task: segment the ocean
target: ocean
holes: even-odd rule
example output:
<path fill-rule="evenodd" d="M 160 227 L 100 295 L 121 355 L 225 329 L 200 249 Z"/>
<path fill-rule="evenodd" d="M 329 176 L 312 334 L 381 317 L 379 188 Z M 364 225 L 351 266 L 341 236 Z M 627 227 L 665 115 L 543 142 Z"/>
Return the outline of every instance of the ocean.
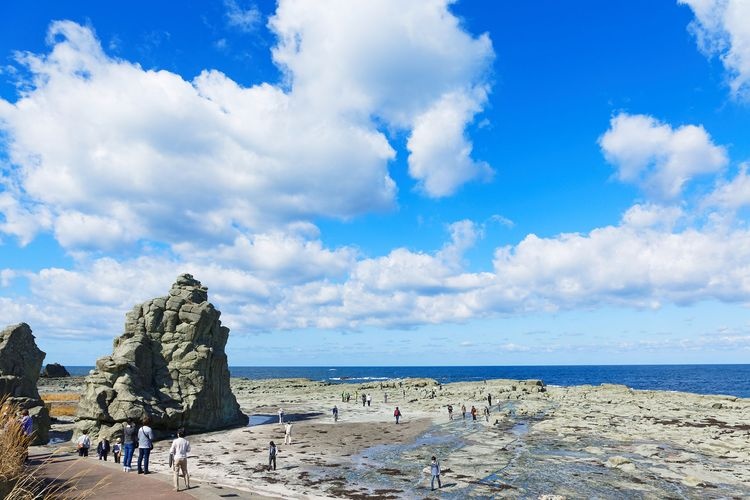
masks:
<path fill-rule="evenodd" d="M 282 378 L 305 378 L 333 383 L 357 383 L 385 381 L 392 379 L 415 377 L 432 378 L 442 383 L 502 378 L 513 379 L 542 379 L 546 384 L 562 386 L 609 383 L 622 384 L 635 389 L 668 390 L 689 392 L 701 394 L 722 394 L 746 398 L 750 397 L 750 364 L 736 365 L 605 365 L 573 366 L 457 366 L 345 367 L 258 367 L 236 366 L 230 367 L 231 376 L 253 379 Z M 73 375 L 79 376 L 86 375 L 94 366 L 67 366 L 68 371 Z"/>

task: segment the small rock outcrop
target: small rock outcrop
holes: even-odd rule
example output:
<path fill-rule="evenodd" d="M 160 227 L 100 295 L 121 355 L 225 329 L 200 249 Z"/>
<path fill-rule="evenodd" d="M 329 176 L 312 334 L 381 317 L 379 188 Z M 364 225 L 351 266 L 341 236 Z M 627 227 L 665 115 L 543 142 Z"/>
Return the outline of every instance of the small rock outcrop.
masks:
<path fill-rule="evenodd" d="M 58 363 L 46 364 L 40 376 L 47 378 L 59 378 L 70 377 L 70 374 L 64 366 Z"/>
<path fill-rule="evenodd" d="M 95 367 L 86 378 L 84 391 L 77 412 L 76 435 L 87 429 L 95 439 L 119 435 L 127 418 L 139 419 L 145 415 L 149 416 L 157 436 L 172 433 L 181 426 L 189 432 L 202 432 L 246 424 L 249 418 L 242 413 L 230 386 L 228 364 L 225 350 L 229 329 L 221 325 L 220 314 L 208 300 L 207 288 L 187 273 L 179 276 L 166 297 L 157 298 L 136 306 L 126 315 L 125 332 L 114 340 L 113 353 L 98 360 Z"/>
<path fill-rule="evenodd" d="M 46 354 L 37 347 L 31 328 L 25 323 L 20 323 L 6 328 L 0 331 L 0 396 L 7 396 L 10 402 L 28 410 L 33 422 L 33 444 L 46 444 L 49 439 L 50 418 L 48 410 L 41 399 L 37 389 L 37 383 L 41 367 Z"/>

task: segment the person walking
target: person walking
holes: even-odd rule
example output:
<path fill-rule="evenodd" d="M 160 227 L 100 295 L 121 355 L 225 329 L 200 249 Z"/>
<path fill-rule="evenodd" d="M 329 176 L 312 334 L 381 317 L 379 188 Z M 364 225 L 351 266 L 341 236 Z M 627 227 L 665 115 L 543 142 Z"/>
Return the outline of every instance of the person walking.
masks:
<path fill-rule="evenodd" d="M 182 475 L 185 482 L 186 489 L 190 489 L 189 475 L 187 465 L 187 457 L 190 450 L 190 445 L 189 441 L 185 439 L 185 432 L 184 428 L 180 428 L 177 433 L 177 438 L 173 441 L 170 449 L 170 453 L 174 458 L 173 468 L 174 474 L 174 487 L 175 491 L 179 491 L 179 476 Z"/>
<path fill-rule="evenodd" d="M 492 397 L 490 393 L 489 392 L 487 396 L 488 406 L 491 406 L 492 402 Z"/>
<path fill-rule="evenodd" d="M 91 445 L 90 438 L 87 431 L 83 431 L 83 434 L 78 438 L 77 442 L 77 446 L 79 457 L 88 457 L 88 451 Z"/>
<path fill-rule="evenodd" d="M 448 414 L 449 418 L 449 420 L 453 420 L 453 408 L 451 404 L 448 404 L 447 407 Z"/>
<path fill-rule="evenodd" d="M 288 422 L 285 425 L 285 435 L 284 444 L 287 445 L 291 445 L 292 428 L 292 424 Z"/>
<path fill-rule="evenodd" d="M 462 402 L 461 409 L 462 415 L 462 419 L 464 419 L 465 421 L 466 415 L 466 408 L 464 404 Z"/>
<path fill-rule="evenodd" d="M 485 406 L 484 411 L 485 418 L 486 422 L 489 422 L 490 414 L 490 410 L 489 406 Z"/>
<path fill-rule="evenodd" d="M 332 414 L 334 419 L 334 422 L 337 422 L 338 418 L 338 410 L 337 406 L 334 406 L 332 410 Z"/>
<path fill-rule="evenodd" d="M 367 394 L 366 398 L 367 406 L 370 407 L 371 405 L 371 401 L 372 399 L 371 394 Z"/>
<path fill-rule="evenodd" d="M 154 434 L 152 428 L 150 427 L 151 419 L 147 416 L 143 416 L 142 425 L 137 434 L 139 454 L 137 464 L 137 470 L 138 474 L 150 474 L 149 465 L 150 454 L 153 447 Z"/>
<path fill-rule="evenodd" d="M 130 472 L 132 468 L 132 460 L 134 452 L 136 435 L 136 428 L 132 418 L 128 418 L 125 426 L 123 430 L 123 472 Z"/>
<path fill-rule="evenodd" d="M 399 424 L 400 416 L 401 418 L 402 414 L 399 408 L 400 407 L 396 407 L 394 411 L 394 415 L 396 424 Z"/>
<path fill-rule="evenodd" d="M 433 491 L 435 490 L 434 485 L 436 478 L 437 480 L 439 490 L 442 486 L 440 476 L 441 472 L 440 465 L 436 457 L 432 455 L 430 467 L 431 471 L 431 490 Z"/>
<path fill-rule="evenodd" d="M 366 398 L 367 398 L 366 394 L 363 393 L 361 396 L 362 406 L 364 407 L 366 404 Z"/>
<path fill-rule="evenodd" d="M 471 413 L 472 419 L 474 421 L 478 420 L 477 419 L 477 410 L 474 405 L 472 405 L 470 413 Z"/>
<path fill-rule="evenodd" d="M 276 470 L 276 461 L 277 449 L 275 443 L 272 441 L 270 441 L 269 448 L 268 467 L 269 472 L 273 466 L 273 470 Z"/>

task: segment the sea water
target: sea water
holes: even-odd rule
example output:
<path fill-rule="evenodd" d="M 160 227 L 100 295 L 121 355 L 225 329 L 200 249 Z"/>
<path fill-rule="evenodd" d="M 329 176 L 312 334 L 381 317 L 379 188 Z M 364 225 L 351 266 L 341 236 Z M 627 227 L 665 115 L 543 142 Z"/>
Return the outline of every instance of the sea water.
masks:
<path fill-rule="evenodd" d="M 595 385 L 606 383 L 621 384 L 636 389 L 684 391 L 700 394 L 719 394 L 750 398 L 750 364 L 736 365 L 600 365 L 578 366 L 418 366 L 384 367 L 258 367 L 236 366 L 230 367 L 231 376 L 253 379 L 286 378 L 305 378 L 333 383 L 385 383 L 394 379 L 423 377 L 434 379 L 441 383 L 465 381 L 477 381 L 500 378 L 515 379 L 540 379 L 549 385 L 567 386 L 588 384 Z M 93 366 L 68 366 L 68 371 L 73 375 L 79 376 L 86 375 Z"/>

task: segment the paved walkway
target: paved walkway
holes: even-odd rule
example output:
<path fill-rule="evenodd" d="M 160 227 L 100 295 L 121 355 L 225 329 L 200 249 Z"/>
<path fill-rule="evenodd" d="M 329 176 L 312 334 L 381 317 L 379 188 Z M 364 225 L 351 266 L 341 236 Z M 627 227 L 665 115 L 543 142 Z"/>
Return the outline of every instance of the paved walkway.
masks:
<path fill-rule="evenodd" d="M 38 474 L 45 482 L 61 488 L 55 498 L 86 498 L 131 499 L 136 498 L 154 500 L 180 499 L 185 500 L 191 497 L 203 500 L 210 500 L 222 498 L 232 498 L 255 499 L 268 498 L 238 490 L 201 483 L 191 479 L 191 490 L 184 490 L 184 481 L 180 480 L 181 491 L 175 492 L 173 488 L 171 471 L 161 471 L 147 475 L 140 475 L 135 472 L 124 473 L 118 463 L 99 461 L 96 457 L 80 458 L 74 453 L 62 452 L 51 453 L 45 449 L 30 453 L 30 466 L 39 467 Z"/>

